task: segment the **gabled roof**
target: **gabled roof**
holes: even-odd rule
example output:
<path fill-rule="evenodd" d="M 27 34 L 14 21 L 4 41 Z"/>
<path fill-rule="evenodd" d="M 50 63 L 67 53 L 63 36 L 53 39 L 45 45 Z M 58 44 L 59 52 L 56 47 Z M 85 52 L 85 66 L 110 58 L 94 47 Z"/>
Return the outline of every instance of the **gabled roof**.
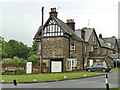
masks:
<path fill-rule="evenodd" d="M 63 30 L 63 32 L 68 34 L 69 35 L 76 35 L 76 34 L 71 27 L 70 27 L 65 23 L 61 20 L 53 16 L 50 16 L 46 22 L 43 27 L 44 27 L 44 29 L 47 24 L 51 19 L 55 20 L 55 21 Z M 40 39 L 41 27 L 39 27 L 37 32 L 34 37 L 34 39 Z"/>
<path fill-rule="evenodd" d="M 86 28 L 88 29 L 84 29 L 85 33 L 85 42 L 89 42 L 89 40 L 93 32 L 95 33 L 97 40 L 98 38 L 94 28 Z M 77 35 L 78 36 L 81 38 L 81 30 L 83 29 L 79 29 L 75 30 L 75 32 Z M 99 40 L 98 41 L 99 43 Z"/>
<path fill-rule="evenodd" d="M 114 37 L 102 38 L 104 39 L 106 43 L 111 43 L 112 47 L 115 48 L 116 43 L 118 47 L 118 45 L 116 37 L 112 36 Z"/>
<path fill-rule="evenodd" d="M 113 49 L 113 46 L 111 45 L 109 46 L 106 41 L 102 38 L 98 38 L 101 45 L 101 47 L 110 48 L 108 49 Z"/>

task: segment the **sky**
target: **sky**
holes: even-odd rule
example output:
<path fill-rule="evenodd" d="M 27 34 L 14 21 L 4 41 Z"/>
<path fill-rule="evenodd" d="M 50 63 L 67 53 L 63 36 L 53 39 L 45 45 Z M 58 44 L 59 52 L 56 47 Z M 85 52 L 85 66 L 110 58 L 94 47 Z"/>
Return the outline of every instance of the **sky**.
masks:
<path fill-rule="evenodd" d="M 57 9 L 58 14 L 58 18 L 65 22 L 66 22 L 66 19 L 74 19 L 75 23 L 75 27 L 76 29 L 80 29 L 84 27 L 95 28 L 97 35 L 101 34 L 100 33 L 104 36 L 102 37 L 109 37 L 114 36 L 118 37 L 118 1 L 120 0 L 1 0 L 0 3 L 0 36 L 4 37 L 5 40 L 8 41 L 12 39 L 19 41 L 21 41 L 29 46 L 31 46 L 33 41 L 33 38 L 36 33 L 38 29 L 41 24 L 42 13 L 41 12 L 41 8 L 44 7 L 44 24 L 49 17 L 50 8 L 52 8 L 56 7 Z M 89 27 L 88 24 L 88 20 L 89 22 Z"/>

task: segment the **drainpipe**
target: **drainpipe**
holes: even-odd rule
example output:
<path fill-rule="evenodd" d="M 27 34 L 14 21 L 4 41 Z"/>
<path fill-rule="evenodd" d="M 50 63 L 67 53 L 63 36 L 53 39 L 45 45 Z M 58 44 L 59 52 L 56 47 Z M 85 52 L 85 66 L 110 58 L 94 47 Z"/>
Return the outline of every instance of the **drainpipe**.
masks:
<path fill-rule="evenodd" d="M 70 57 L 70 36 L 69 38 L 69 59 Z"/>
<path fill-rule="evenodd" d="M 84 41 L 82 39 L 82 53 L 83 65 L 83 71 L 85 69 L 84 66 Z"/>

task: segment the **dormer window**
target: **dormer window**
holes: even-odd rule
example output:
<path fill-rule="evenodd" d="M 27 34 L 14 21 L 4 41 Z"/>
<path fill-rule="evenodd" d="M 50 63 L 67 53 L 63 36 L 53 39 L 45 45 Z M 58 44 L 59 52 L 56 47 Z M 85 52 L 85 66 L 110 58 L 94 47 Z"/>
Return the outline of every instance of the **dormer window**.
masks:
<path fill-rule="evenodd" d="M 71 43 L 70 46 L 70 50 L 75 50 L 75 43 Z"/>

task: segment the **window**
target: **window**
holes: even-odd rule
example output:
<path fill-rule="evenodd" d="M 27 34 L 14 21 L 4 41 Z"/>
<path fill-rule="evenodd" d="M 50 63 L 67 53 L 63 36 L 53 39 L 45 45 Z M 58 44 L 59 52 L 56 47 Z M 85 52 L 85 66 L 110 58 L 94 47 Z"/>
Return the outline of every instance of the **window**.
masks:
<path fill-rule="evenodd" d="M 91 50 L 93 53 L 93 46 L 91 46 Z"/>
<path fill-rule="evenodd" d="M 70 50 L 75 50 L 75 43 L 71 43 L 73 44 L 70 44 Z"/>
<path fill-rule="evenodd" d="M 72 67 L 76 67 L 77 63 L 77 60 L 76 59 L 72 59 Z"/>
<path fill-rule="evenodd" d="M 41 50 L 41 43 L 39 46 L 39 50 Z"/>
<path fill-rule="evenodd" d="M 95 37 L 93 35 L 93 41 L 95 41 Z"/>
<path fill-rule="evenodd" d="M 96 60 L 96 63 L 99 63 L 100 61 L 101 60 Z"/>
<path fill-rule="evenodd" d="M 77 66 L 79 63 L 79 59 L 77 59 Z"/>

